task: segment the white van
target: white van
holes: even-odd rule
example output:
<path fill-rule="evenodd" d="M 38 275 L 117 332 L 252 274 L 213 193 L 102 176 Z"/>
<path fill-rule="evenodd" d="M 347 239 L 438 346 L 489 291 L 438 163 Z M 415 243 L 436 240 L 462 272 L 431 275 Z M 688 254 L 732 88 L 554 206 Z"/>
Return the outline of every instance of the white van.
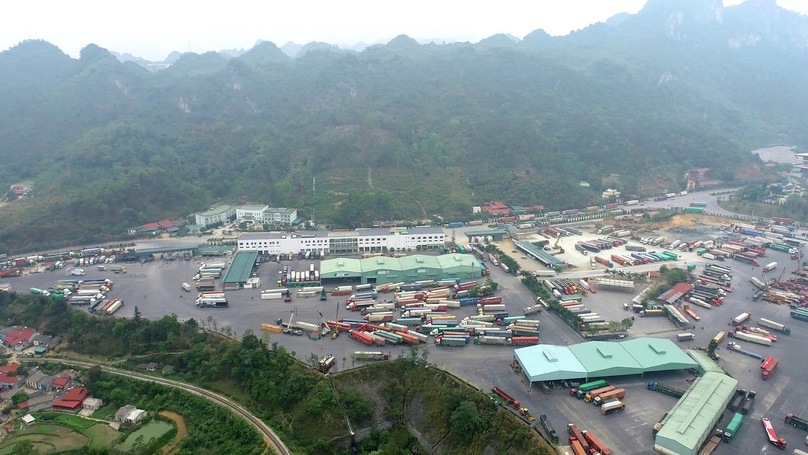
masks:
<path fill-rule="evenodd" d="M 71 272 L 71 274 L 77 276 L 81 276 L 85 275 L 85 270 L 81 269 L 73 269 Z"/>
<path fill-rule="evenodd" d="M 190 284 L 184 282 L 183 284 L 182 282 L 182 287 L 185 291 L 190 292 L 191 292 L 192 288 Z"/>

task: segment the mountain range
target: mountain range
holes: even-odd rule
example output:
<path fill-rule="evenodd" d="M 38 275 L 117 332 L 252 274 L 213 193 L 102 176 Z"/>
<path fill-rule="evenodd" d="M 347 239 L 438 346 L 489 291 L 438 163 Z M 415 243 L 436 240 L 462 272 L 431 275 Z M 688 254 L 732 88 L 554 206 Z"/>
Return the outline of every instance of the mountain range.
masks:
<path fill-rule="evenodd" d="M 422 44 L 404 35 L 355 53 L 324 43 L 279 46 L 265 40 L 246 51 L 171 54 L 168 68 L 150 73 L 135 56 L 115 54 L 90 43 L 75 60 L 45 41 L 26 41 L 0 54 L 0 160 L 0 184 L 33 183 L 32 197 L 0 207 L 0 249 L 11 251 L 111 239 L 142 223 L 189 213 L 220 201 L 250 201 L 298 208 L 301 214 L 336 227 L 358 226 L 375 219 L 467 218 L 471 206 L 497 198 L 512 204 L 543 204 L 549 209 L 598 204 L 601 190 L 613 186 L 630 196 L 683 188 L 682 175 L 691 167 L 710 167 L 714 179 L 737 182 L 768 178 L 764 166 L 749 150 L 771 143 L 804 144 L 807 138 L 805 74 L 808 63 L 808 17 L 779 8 L 773 0 L 750 0 L 738 6 L 724 7 L 720 0 L 650 0 L 637 15 L 624 14 L 561 38 L 536 30 L 520 41 L 499 34 L 476 43 Z"/>

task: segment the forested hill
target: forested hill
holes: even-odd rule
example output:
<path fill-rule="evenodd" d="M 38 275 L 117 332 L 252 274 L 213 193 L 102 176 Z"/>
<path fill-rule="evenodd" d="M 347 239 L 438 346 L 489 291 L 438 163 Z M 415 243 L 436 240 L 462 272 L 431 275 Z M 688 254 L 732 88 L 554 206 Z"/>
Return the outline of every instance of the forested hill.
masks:
<path fill-rule="evenodd" d="M 475 44 L 421 45 L 404 35 L 356 54 L 318 45 L 293 60 L 268 41 L 229 61 L 219 53 L 184 54 L 169 68 L 153 74 L 132 61 L 122 63 L 106 50 L 90 43 L 75 60 L 45 41 L 27 41 L 0 54 L 0 185 L 34 181 L 33 199 L 14 202 L 0 209 L 0 250 L 49 246 L 61 240 L 92 242 L 150 220 L 170 218 L 204 208 L 218 200 L 246 200 L 299 208 L 305 217 L 316 207 L 317 220 L 342 226 L 377 219 L 467 215 L 471 205 L 494 199 L 561 209 L 595 203 L 603 186 L 616 186 L 630 194 L 680 188 L 685 170 L 694 166 L 714 168 L 722 180 L 755 178 L 763 167 L 747 152 L 768 143 L 803 144 L 808 137 L 804 81 L 808 60 L 808 18 L 777 7 L 773 0 L 750 0 L 739 6 L 722 8 L 720 0 L 651 0 L 638 15 L 621 15 L 565 37 L 551 37 L 539 30 L 517 43 L 501 34 Z M 316 196 L 312 196 L 312 178 L 316 176 Z"/>

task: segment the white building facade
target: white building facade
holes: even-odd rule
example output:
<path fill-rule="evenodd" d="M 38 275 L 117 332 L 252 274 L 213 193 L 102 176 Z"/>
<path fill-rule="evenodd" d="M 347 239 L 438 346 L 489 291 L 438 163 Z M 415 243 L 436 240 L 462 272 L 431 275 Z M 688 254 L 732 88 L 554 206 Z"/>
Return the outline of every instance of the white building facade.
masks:
<path fill-rule="evenodd" d="M 271 232 L 245 233 L 240 236 L 238 242 L 238 250 L 243 251 L 256 251 L 263 254 L 297 253 L 311 251 L 319 251 L 325 254 L 380 252 L 395 248 L 396 251 L 415 251 L 419 249 L 435 249 L 445 246 L 445 234 L 440 227 L 417 227 L 409 229 L 372 229 L 342 232 L 338 231 L 306 231 L 299 233 L 283 233 Z"/>
<path fill-rule="evenodd" d="M 236 207 L 229 205 L 217 205 L 206 211 L 195 213 L 195 224 L 206 227 L 218 223 L 224 223 L 236 216 Z"/>

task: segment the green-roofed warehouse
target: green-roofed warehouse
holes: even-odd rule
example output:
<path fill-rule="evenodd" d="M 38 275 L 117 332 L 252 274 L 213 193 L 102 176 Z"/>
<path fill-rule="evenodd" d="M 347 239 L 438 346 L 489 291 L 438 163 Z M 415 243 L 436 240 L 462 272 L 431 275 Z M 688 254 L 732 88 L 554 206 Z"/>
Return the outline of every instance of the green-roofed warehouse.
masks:
<path fill-rule="evenodd" d="M 655 437 L 654 451 L 668 455 L 696 455 L 735 393 L 738 381 L 724 374 L 712 372 L 708 372 L 694 383 L 681 398 L 662 422 L 662 427 Z"/>
<path fill-rule="evenodd" d="M 347 258 L 337 258 L 335 259 L 325 260 L 320 262 L 320 279 L 323 284 L 329 283 L 331 284 L 343 282 L 361 282 L 362 275 L 361 262 L 359 259 Z"/>
<path fill-rule="evenodd" d="M 579 359 L 583 359 L 582 364 L 586 367 L 588 377 L 599 377 L 618 376 L 640 374 L 644 372 L 642 367 L 620 343 L 599 341 L 588 342 L 576 344 L 569 347 L 574 356 Z"/>
<path fill-rule="evenodd" d="M 640 338 L 622 342 L 603 342 L 597 341 L 582 343 L 571 346 L 554 346 L 548 351 L 548 345 L 539 345 L 516 349 L 514 354 L 530 382 L 558 380 L 588 379 L 639 374 L 647 372 L 680 370 L 697 367 L 697 363 L 670 340 L 650 338 Z M 553 355 L 548 357 L 548 352 Z"/>
<path fill-rule="evenodd" d="M 447 278 L 473 279 L 481 277 L 481 269 L 475 257 L 468 254 L 449 254 L 440 256 L 416 255 L 394 258 L 387 256 L 380 256 L 363 259 L 338 258 L 322 261 L 320 267 L 320 277 L 323 285 L 336 285 L 343 283 L 377 284 L 431 280 L 439 280 Z"/>
<path fill-rule="evenodd" d="M 703 350 L 688 350 L 686 353 L 698 363 L 698 370 L 700 375 L 704 375 L 708 372 L 714 372 L 722 374 L 726 374 L 723 368 L 717 364 L 714 360 L 712 360 L 707 352 Z"/>
<path fill-rule="evenodd" d="M 238 284 L 239 286 L 243 286 L 249 278 L 256 261 L 258 253 L 253 251 L 242 251 L 236 253 L 222 281 L 223 285 L 232 284 Z"/>

